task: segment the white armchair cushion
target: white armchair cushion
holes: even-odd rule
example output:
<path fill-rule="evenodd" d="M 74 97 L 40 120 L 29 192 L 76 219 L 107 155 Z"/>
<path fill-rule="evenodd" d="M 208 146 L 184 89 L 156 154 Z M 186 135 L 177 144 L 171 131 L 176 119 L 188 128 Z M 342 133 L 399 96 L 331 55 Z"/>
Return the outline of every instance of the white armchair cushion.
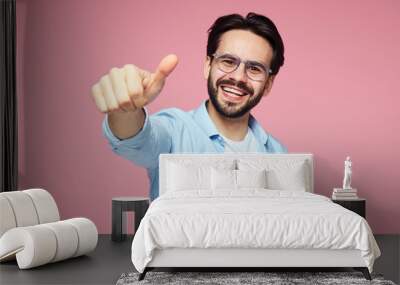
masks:
<path fill-rule="evenodd" d="M 6 232 L 0 239 L 0 261 L 8 260 L 15 255 L 20 269 L 26 269 L 39 266 L 47 263 L 60 261 L 65 259 L 82 255 L 91 251 L 96 247 L 98 239 L 98 234 L 95 225 L 89 220 L 85 218 L 77 218 L 73 219 L 51 223 L 25 227 L 20 227 L 14 228 Z"/>
<path fill-rule="evenodd" d="M 4 192 L 0 194 L 8 200 L 12 209 L 14 214 L 17 227 L 29 226 L 38 224 L 39 222 L 37 213 L 34 205 L 32 200 L 29 195 L 28 195 L 22 191 L 14 191 L 10 192 Z"/>
<path fill-rule="evenodd" d="M 7 231 L 11 229 L 16 227 L 16 221 L 14 215 L 13 210 L 10 203 L 6 197 L 2 195 L 0 195 L 0 237 Z"/>
<path fill-rule="evenodd" d="M 79 256 L 87 253 L 95 249 L 98 241 L 98 234 L 97 229 L 95 225 L 91 220 L 84 218 L 72 218 L 74 219 L 65 220 L 65 222 L 70 224 L 74 227 L 78 234 L 79 240 L 77 249 L 73 257 Z"/>
<path fill-rule="evenodd" d="M 50 262 L 54 262 L 85 254 L 91 251 L 96 247 L 98 239 L 98 234 L 97 229 L 94 223 L 88 219 L 84 218 L 76 218 L 63 221 L 59 221 L 59 214 L 57 206 L 53 198 L 50 193 L 43 189 L 28 189 L 30 190 L 5 192 L 0 194 L 0 262 L 17 258 L 19 269 L 26 269 L 42 265 Z"/>
<path fill-rule="evenodd" d="M 60 221 L 58 222 L 43 224 L 44 227 L 50 228 L 57 241 L 57 248 L 55 254 L 50 262 L 54 262 L 66 259 L 74 256 L 78 248 L 78 244 L 79 240 L 78 232 L 75 230 L 73 226 L 66 221 Z"/>
<path fill-rule="evenodd" d="M 60 219 L 59 213 L 57 205 L 55 201 L 49 192 L 43 189 L 29 189 L 21 192 L 29 195 L 34 203 L 35 209 L 39 220 L 39 224 L 48 223 L 53 222 L 61 220 Z"/>
<path fill-rule="evenodd" d="M 6 232 L 0 239 L 0 261 L 12 259 L 16 257 L 18 265 L 20 269 L 26 269 L 42 265 L 50 262 L 53 258 L 57 249 L 57 241 L 51 229 L 42 225 L 35 225 L 37 226 L 20 227 L 14 228 Z"/>

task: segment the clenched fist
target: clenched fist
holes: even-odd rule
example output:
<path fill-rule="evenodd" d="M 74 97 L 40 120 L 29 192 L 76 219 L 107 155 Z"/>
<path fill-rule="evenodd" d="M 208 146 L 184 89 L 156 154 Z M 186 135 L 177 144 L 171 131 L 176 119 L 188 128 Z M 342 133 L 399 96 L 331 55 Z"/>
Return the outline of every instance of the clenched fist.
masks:
<path fill-rule="evenodd" d="M 127 64 L 122 68 L 112 68 L 108 74 L 103 76 L 100 81 L 92 86 L 92 95 L 97 107 L 101 112 L 106 113 L 117 111 L 127 112 L 135 110 L 148 104 L 158 96 L 164 85 L 166 77 L 174 70 L 178 62 L 177 56 L 171 54 L 162 59 L 156 71 L 153 73 L 141 69 L 131 64 Z"/>

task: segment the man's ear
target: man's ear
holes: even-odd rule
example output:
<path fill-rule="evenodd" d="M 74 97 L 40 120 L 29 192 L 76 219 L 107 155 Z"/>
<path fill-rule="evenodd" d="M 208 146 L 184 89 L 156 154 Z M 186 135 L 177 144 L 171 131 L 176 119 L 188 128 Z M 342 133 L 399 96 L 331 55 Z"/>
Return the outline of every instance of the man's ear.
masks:
<path fill-rule="evenodd" d="M 265 85 L 264 92 L 263 96 L 267 96 L 269 93 L 272 87 L 274 80 L 276 76 L 277 75 L 270 75 L 267 80 L 266 84 Z"/>
<path fill-rule="evenodd" d="M 204 67 L 203 71 L 204 73 L 204 77 L 207 81 L 208 79 L 211 67 L 211 59 L 208 55 L 204 63 Z"/>

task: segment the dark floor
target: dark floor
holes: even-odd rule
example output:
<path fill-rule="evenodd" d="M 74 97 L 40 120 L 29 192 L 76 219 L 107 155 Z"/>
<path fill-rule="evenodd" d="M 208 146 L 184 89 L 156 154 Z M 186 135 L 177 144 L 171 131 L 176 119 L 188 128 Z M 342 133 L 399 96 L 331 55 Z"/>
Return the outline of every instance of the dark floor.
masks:
<path fill-rule="evenodd" d="M 99 235 L 99 240 L 96 250 L 86 256 L 82 256 L 75 258 L 53 263 L 27 270 L 19 270 L 15 261 L 0 264 L 0 285 L 17 284 L 115 284 L 121 274 L 125 272 L 133 271 L 134 269 L 130 259 L 130 249 L 131 241 L 119 242 L 112 242 L 110 235 Z"/>
<path fill-rule="evenodd" d="M 135 271 L 130 259 L 130 253 L 131 239 L 120 243 L 112 242 L 109 235 L 100 235 L 98 245 L 95 251 L 88 255 L 51 264 L 27 270 L 19 270 L 15 261 L 0 264 L 0 285 L 13 284 L 115 284 L 121 274 L 125 272 Z M 400 235 L 377 235 L 375 236 L 383 255 L 375 262 L 374 273 L 382 273 L 386 278 L 393 281 L 398 284 L 400 277 Z"/>

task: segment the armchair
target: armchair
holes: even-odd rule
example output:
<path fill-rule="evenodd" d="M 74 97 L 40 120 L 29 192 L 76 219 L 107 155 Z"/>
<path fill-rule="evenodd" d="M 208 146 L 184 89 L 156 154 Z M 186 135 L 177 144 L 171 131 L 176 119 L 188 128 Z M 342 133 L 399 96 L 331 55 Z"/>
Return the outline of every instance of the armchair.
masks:
<path fill-rule="evenodd" d="M 20 269 L 26 269 L 83 255 L 95 249 L 98 239 L 98 233 L 95 224 L 87 218 L 76 218 L 60 221 L 59 211 L 54 199 L 49 192 L 43 189 L 28 189 L 30 190 L 5 192 L 0 193 L 0 262 L 16 259 Z"/>

